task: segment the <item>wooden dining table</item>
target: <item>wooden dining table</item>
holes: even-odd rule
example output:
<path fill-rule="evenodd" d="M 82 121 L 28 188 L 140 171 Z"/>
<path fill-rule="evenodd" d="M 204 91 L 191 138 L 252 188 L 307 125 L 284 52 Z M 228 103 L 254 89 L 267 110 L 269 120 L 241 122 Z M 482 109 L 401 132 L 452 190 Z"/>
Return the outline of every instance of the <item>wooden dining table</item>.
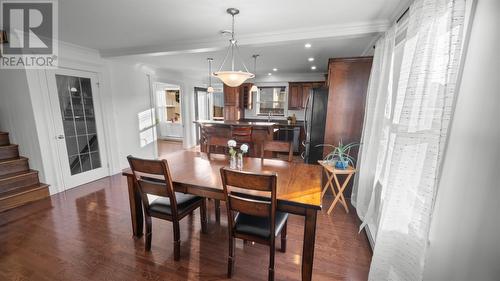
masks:
<path fill-rule="evenodd" d="M 321 208 L 321 166 L 308 164 L 300 162 L 290 162 L 274 159 L 265 159 L 244 157 L 243 170 L 260 173 L 277 173 L 278 180 L 277 189 L 277 210 L 305 217 L 304 229 L 302 263 L 302 280 L 311 280 L 313 264 L 317 213 Z M 164 157 L 168 162 L 175 191 L 192 194 L 213 199 L 224 200 L 223 189 L 220 174 L 220 168 L 229 165 L 228 157 L 224 155 L 211 154 L 209 159 L 206 153 L 184 150 L 180 150 Z M 125 169 L 122 174 L 127 177 L 129 198 L 133 234 L 136 238 L 143 236 L 143 210 L 139 192 L 130 169 Z"/>

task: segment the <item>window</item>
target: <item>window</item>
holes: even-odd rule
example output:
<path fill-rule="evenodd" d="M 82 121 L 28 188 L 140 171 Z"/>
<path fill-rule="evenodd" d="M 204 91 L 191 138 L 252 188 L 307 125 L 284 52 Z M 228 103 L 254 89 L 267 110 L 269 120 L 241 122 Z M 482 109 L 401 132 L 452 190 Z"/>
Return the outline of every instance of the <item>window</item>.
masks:
<path fill-rule="evenodd" d="M 256 103 L 257 107 L 256 110 L 258 115 L 267 115 L 270 113 L 275 116 L 284 116 L 285 113 L 286 95 L 285 87 L 259 87 L 259 91 L 258 91 Z"/>

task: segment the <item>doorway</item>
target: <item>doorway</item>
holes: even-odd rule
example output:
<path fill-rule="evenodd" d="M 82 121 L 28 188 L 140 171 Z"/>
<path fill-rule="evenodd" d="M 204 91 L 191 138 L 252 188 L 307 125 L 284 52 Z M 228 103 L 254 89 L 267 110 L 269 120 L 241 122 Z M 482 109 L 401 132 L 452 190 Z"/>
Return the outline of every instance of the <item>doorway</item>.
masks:
<path fill-rule="evenodd" d="M 98 79 L 96 73 L 64 69 L 59 69 L 47 72 L 50 102 L 55 132 L 56 146 L 62 177 L 64 189 L 69 189 L 109 175 L 108 165 L 104 139 L 105 137 L 101 107 L 99 96 Z"/>

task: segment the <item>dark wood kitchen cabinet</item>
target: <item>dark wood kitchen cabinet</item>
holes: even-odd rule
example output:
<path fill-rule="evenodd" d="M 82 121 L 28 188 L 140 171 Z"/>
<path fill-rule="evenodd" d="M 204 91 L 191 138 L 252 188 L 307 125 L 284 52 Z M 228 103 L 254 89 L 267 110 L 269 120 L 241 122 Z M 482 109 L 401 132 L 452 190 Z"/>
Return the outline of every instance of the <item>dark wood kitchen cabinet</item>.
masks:
<path fill-rule="evenodd" d="M 300 109 L 302 106 L 302 85 L 299 83 L 289 83 L 289 88 L 288 105 L 288 109 Z"/>
<path fill-rule="evenodd" d="M 252 99 L 251 95 L 250 90 L 253 84 L 251 83 L 244 83 L 238 87 L 230 87 L 225 84 L 223 88 L 224 94 L 224 120 L 239 120 L 244 117 L 244 109 L 252 109 Z"/>
<path fill-rule="evenodd" d="M 289 82 L 289 86 L 288 109 L 292 109 L 296 110 L 299 109 L 303 109 L 306 107 L 306 103 L 310 92 L 313 88 L 317 88 L 323 86 L 325 82 Z"/>
<path fill-rule="evenodd" d="M 326 119 L 324 143 L 328 144 L 337 145 L 341 139 L 344 144 L 352 142 L 360 143 L 364 119 L 366 94 L 372 65 L 372 57 L 356 57 L 352 58 L 329 59 L 328 86 L 329 91 L 328 104 L 328 109 Z M 345 193 L 346 197 L 350 197 L 352 186 L 351 182 L 347 188 Z M 358 148 L 354 148 L 350 153 L 356 160 L 358 152 Z M 324 148 L 324 155 L 331 151 Z"/>

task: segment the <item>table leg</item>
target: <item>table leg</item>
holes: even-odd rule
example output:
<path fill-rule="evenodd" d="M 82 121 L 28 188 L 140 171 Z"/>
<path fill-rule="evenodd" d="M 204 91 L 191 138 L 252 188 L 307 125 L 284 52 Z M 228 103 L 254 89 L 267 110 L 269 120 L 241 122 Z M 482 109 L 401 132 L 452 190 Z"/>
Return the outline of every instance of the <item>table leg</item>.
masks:
<path fill-rule="evenodd" d="M 311 209 L 307 209 L 305 217 L 304 236 L 303 248 L 302 261 L 302 281 L 312 281 L 312 273 L 314 256 L 315 240 L 316 224 L 317 214 L 317 210 Z"/>
<path fill-rule="evenodd" d="M 131 217 L 133 235 L 136 239 L 143 235 L 143 213 L 142 204 L 139 192 L 135 187 L 135 183 L 133 178 L 127 175 L 127 180 L 129 197 L 129 201 Z"/>

